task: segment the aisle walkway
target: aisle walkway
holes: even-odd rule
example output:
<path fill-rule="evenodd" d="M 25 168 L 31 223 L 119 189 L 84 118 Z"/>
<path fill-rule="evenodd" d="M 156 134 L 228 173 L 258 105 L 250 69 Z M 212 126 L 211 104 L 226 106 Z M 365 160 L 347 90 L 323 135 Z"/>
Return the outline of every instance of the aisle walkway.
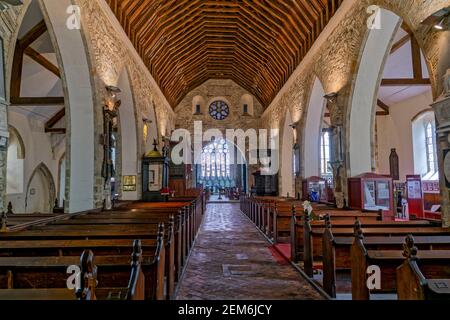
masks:
<path fill-rule="evenodd" d="M 240 212 L 238 204 L 209 204 L 204 223 L 201 229 L 190 259 L 177 296 L 177 300 L 210 300 L 245 299 L 256 300 L 323 299 L 308 282 L 304 280 L 298 272 L 289 265 L 278 263 L 269 250 L 269 244 L 246 217 Z"/>

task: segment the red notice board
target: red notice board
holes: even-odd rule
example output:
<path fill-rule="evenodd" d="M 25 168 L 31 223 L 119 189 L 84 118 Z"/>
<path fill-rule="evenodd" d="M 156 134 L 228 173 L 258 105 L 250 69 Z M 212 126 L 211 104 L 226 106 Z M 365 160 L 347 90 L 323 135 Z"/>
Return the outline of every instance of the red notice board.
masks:
<path fill-rule="evenodd" d="M 418 218 L 424 218 L 424 213 L 422 181 L 420 175 L 408 175 L 406 178 L 406 183 L 407 197 L 409 213 L 410 217 L 412 214 Z"/>

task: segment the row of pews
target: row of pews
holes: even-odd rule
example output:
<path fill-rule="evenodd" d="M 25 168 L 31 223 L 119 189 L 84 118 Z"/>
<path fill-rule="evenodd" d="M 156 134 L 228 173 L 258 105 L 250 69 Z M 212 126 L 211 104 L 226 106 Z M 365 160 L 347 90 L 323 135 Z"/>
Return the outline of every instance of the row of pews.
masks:
<path fill-rule="evenodd" d="M 268 239 L 275 244 L 285 243 L 290 245 L 290 257 L 292 263 L 300 267 L 311 280 L 320 285 L 330 298 L 344 298 L 351 294 L 352 300 L 387 299 L 450 299 L 450 230 L 442 227 L 440 223 L 423 220 L 397 222 L 393 221 L 382 221 L 382 212 L 365 212 L 354 210 L 340 210 L 322 205 L 314 205 L 312 212 L 304 209 L 302 202 L 292 199 L 269 197 L 241 197 L 241 211 L 248 216 Z M 380 273 L 380 284 L 373 276 Z"/>
<path fill-rule="evenodd" d="M 203 191 L 199 191 L 195 197 L 172 198 L 167 203 L 146 203 L 134 202 L 124 203 L 110 211 L 101 211 L 97 210 L 72 214 L 48 215 L 3 215 L 0 236 L 0 300 L 63 300 L 68 299 L 97 300 L 158 300 L 173 299 L 178 285 L 204 215 L 205 199 Z M 72 266 L 79 270 L 74 281 L 67 269 Z M 69 290 L 68 286 L 72 280 L 77 284 L 75 290 Z"/>

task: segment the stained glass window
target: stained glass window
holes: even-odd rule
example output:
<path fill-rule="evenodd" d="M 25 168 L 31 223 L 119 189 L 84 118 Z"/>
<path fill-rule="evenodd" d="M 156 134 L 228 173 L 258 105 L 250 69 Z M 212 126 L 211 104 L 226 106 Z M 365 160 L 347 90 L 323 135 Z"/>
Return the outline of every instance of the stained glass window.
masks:
<path fill-rule="evenodd" d="M 426 125 L 425 132 L 426 150 L 427 162 L 428 172 L 436 172 L 437 165 L 436 160 L 435 153 L 436 155 L 436 150 L 433 125 L 430 121 Z"/>
<path fill-rule="evenodd" d="M 203 149 L 201 163 L 201 178 L 229 178 L 231 175 L 230 164 L 231 162 L 228 144 L 223 138 L 217 141 L 210 144 Z"/>
<path fill-rule="evenodd" d="M 321 142 L 321 172 L 322 176 L 326 176 L 331 174 L 332 172 L 329 162 L 330 162 L 330 132 L 326 131 L 322 133 Z"/>
<path fill-rule="evenodd" d="M 229 115 L 229 111 L 230 113 L 229 107 L 225 102 L 221 101 L 215 101 L 210 105 L 209 109 L 209 113 L 212 118 L 216 120 L 225 120 Z"/>

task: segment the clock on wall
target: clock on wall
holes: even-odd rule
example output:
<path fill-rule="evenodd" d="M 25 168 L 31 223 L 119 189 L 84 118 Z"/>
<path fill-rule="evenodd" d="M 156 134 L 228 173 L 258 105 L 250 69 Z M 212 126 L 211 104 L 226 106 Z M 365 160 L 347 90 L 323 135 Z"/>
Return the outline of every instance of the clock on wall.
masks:
<path fill-rule="evenodd" d="M 224 120 L 228 117 L 230 112 L 229 107 L 225 102 L 221 101 L 215 101 L 210 105 L 209 109 L 209 113 L 212 118 L 216 120 Z"/>

